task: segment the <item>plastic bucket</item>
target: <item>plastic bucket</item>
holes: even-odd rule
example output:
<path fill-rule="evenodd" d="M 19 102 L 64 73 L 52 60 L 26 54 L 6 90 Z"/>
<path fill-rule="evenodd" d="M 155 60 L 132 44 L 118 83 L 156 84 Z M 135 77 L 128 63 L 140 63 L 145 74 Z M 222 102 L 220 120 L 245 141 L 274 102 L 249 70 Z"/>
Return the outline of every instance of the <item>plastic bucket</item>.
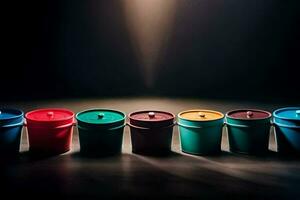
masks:
<path fill-rule="evenodd" d="M 186 153 L 198 155 L 207 154 L 215 154 L 221 152 L 221 144 L 222 132 L 224 117 L 222 113 L 216 111 L 208 110 L 204 110 L 199 109 L 195 110 L 189 110 L 178 113 L 178 123 L 180 136 L 181 146 L 181 150 Z"/>
<path fill-rule="evenodd" d="M 289 107 L 285 108 L 282 108 L 274 111 L 273 114 L 273 118 L 275 129 L 275 133 L 277 145 L 277 151 L 280 153 L 295 153 L 299 154 L 300 152 L 300 107 Z"/>
<path fill-rule="evenodd" d="M 76 114 L 76 118 L 78 123 L 78 128 L 80 144 L 80 150 L 81 154 L 88 156 L 102 156 L 116 154 L 120 153 L 122 149 L 123 134 L 125 122 L 126 115 L 122 112 L 114 110 L 104 109 L 92 109 L 83 111 Z"/>
<path fill-rule="evenodd" d="M 270 120 L 272 115 L 267 111 L 252 109 L 243 109 L 239 110 L 234 110 L 226 113 L 226 123 L 228 135 L 229 145 L 230 151 L 232 152 L 248 154 L 264 154 L 268 152 L 270 130 L 271 122 Z"/>
<path fill-rule="evenodd" d="M 21 110 L 13 109 L 0 109 L 0 154 L 2 154 L 5 156 L 19 153 L 20 143 L 23 124 L 23 113 Z"/>
<path fill-rule="evenodd" d="M 171 147 L 173 131 L 174 122 L 175 116 L 169 112 L 159 111 L 137 111 L 129 114 L 129 121 L 128 125 L 130 126 L 131 137 L 132 147 L 132 152 L 134 153 L 150 155 L 154 155 L 167 154 L 171 152 Z"/>
<path fill-rule="evenodd" d="M 73 130 L 74 120 L 74 113 L 70 110 L 58 108 L 49 108 L 47 109 L 40 109 L 29 112 L 25 115 L 26 119 L 28 135 L 29 143 L 29 148 L 30 152 L 41 154 L 58 154 L 66 152 L 70 150 L 71 146 Z"/>

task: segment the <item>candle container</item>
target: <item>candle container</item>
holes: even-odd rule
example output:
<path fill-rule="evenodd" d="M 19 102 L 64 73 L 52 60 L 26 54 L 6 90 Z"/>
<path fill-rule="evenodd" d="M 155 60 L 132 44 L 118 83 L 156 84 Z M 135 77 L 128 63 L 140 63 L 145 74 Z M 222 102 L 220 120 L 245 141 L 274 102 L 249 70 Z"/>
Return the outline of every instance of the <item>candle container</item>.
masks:
<path fill-rule="evenodd" d="M 230 151 L 232 152 L 248 154 L 264 154 L 268 152 L 269 138 L 271 122 L 270 120 L 272 115 L 266 111 L 254 109 L 241 109 L 239 110 L 235 110 L 231 111 L 226 114 L 226 124 L 227 128 Z"/>
<path fill-rule="evenodd" d="M 40 109 L 29 112 L 25 115 L 26 119 L 28 136 L 29 142 L 29 148 L 30 152 L 40 154 L 60 154 L 69 151 L 71 147 L 72 137 L 73 133 L 74 119 L 74 113 L 70 110 L 59 108 L 49 108 L 47 109 Z"/>
<path fill-rule="evenodd" d="M 181 146 L 182 151 L 186 153 L 199 155 L 210 154 L 215 154 L 220 152 L 221 150 L 222 126 L 223 128 L 224 115 L 221 113 L 216 111 L 208 110 L 196 109 L 198 110 L 190 110 L 184 111 L 178 114 L 178 123 L 180 136 Z"/>
<path fill-rule="evenodd" d="M 80 151 L 82 155 L 91 156 L 103 156 L 116 154 L 120 153 L 122 148 L 123 134 L 125 123 L 125 119 L 126 115 L 122 112 L 114 110 L 106 109 L 102 109 L 93 109 L 84 111 L 77 113 L 76 118 L 78 123 L 78 127 L 80 146 Z"/>
<path fill-rule="evenodd" d="M 7 156 L 15 155 L 19 153 L 20 143 L 23 124 L 24 119 L 23 115 L 24 115 L 22 111 L 21 110 L 13 109 L 0 109 L 0 151 L 2 155 Z"/>
<path fill-rule="evenodd" d="M 129 114 L 129 123 L 131 135 L 132 146 L 132 150 L 134 153 L 145 154 L 153 155 L 166 154 L 170 153 L 171 149 L 171 144 L 172 140 L 173 130 L 175 116 L 169 112 L 150 110 L 145 111 L 140 111 Z"/>
<path fill-rule="evenodd" d="M 274 119 L 275 133 L 277 145 L 277 151 L 280 153 L 296 154 L 300 154 L 300 107 L 289 107 L 285 108 L 282 108 L 274 111 L 273 113 Z"/>

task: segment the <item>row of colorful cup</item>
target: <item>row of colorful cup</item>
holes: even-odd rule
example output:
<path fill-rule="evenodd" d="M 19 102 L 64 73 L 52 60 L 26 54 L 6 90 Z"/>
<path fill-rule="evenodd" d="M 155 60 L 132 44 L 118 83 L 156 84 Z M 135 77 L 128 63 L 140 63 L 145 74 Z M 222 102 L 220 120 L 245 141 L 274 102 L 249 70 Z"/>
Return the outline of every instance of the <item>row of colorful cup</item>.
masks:
<path fill-rule="evenodd" d="M 28 134 L 29 148 L 31 152 L 51 154 L 59 154 L 70 150 L 72 141 L 73 128 L 76 124 L 79 134 L 80 148 L 80 152 L 85 155 L 106 155 L 120 153 L 122 146 L 124 126 L 129 125 L 131 134 L 132 148 L 133 153 L 150 154 L 163 154 L 171 151 L 171 147 L 173 131 L 173 126 L 178 125 L 180 136 L 181 146 L 182 152 L 199 155 L 217 153 L 221 151 L 221 142 L 223 126 L 225 125 L 227 129 L 230 151 L 239 153 L 254 154 L 263 154 L 268 152 L 269 136 L 271 126 L 275 127 L 277 146 L 278 152 L 289 153 L 300 153 L 300 107 L 290 107 L 276 110 L 272 114 L 266 111 L 254 109 L 243 109 L 230 111 L 226 113 L 226 117 L 221 112 L 210 110 L 197 109 L 180 112 L 177 116 L 177 123 L 174 115 L 170 112 L 149 110 L 133 112 L 128 115 L 128 121 L 126 124 L 126 115 L 122 112 L 116 110 L 104 109 L 93 109 L 80 112 L 75 115 L 72 111 L 65 109 L 52 108 L 48 109 L 39 109 L 26 113 L 25 120 L 23 111 L 12 109 L 0 109 L 0 152 L 7 154 L 17 154 L 19 150 L 22 127 L 26 126 Z"/>

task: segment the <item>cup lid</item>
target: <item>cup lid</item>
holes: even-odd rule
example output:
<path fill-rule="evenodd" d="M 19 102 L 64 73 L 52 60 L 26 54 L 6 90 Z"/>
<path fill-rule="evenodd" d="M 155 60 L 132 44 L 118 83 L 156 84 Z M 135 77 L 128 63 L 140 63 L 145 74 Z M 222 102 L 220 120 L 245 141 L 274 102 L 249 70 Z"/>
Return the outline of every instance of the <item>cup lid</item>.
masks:
<path fill-rule="evenodd" d="M 298 120 L 296 121 L 300 120 L 300 107 L 288 107 L 284 108 L 278 109 L 273 112 L 274 116 L 274 117 L 282 119 L 293 120 Z"/>
<path fill-rule="evenodd" d="M 23 112 L 20 110 L 16 109 L 0 108 L 0 121 L 9 120 L 15 119 L 23 116 Z"/>
<path fill-rule="evenodd" d="M 144 111 L 137 111 L 129 114 L 130 123 L 132 123 L 133 125 L 140 126 L 151 127 L 164 126 L 170 125 L 173 123 L 175 116 L 171 113 L 163 111 L 151 110 L 146 110 Z"/>
<path fill-rule="evenodd" d="M 140 121 L 150 121 L 154 122 L 157 121 L 157 122 L 166 120 L 170 120 L 174 118 L 173 114 L 167 112 L 161 111 L 139 111 L 137 112 L 132 113 L 128 116 L 132 119 Z"/>
<path fill-rule="evenodd" d="M 221 112 L 210 110 L 198 109 L 194 109 L 192 110 L 188 110 L 180 112 L 178 115 L 179 118 L 192 121 L 209 121 L 216 120 L 224 118 L 224 114 L 221 113 Z"/>
<path fill-rule="evenodd" d="M 48 108 L 44 109 L 40 109 L 34 110 L 30 112 L 26 113 L 25 117 L 27 118 L 25 119 L 31 121 L 36 122 L 53 122 L 69 120 L 73 118 L 74 117 L 74 113 L 71 111 L 67 109 L 61 108 Z"/>
<path fill-rule="evenodd" d="M 126 115 L 122 112 L 114 110 L 106 109 L 90 109 L 77 113 L 76 115 L 76 119 L 79 121 L 83 122 L 83 123 L 100 125 L 111 124 L 119 122 L 123 120 L 124 120 Z"/>
<path fill-rule="evenodd" d="M 263 110 L 253 109 L 236 109 L 238 110 L 234 110 L 227 112 L 226 117 L 234 119 L 247 120 L 253 120 L 266 119 L 271 117 L 272 115 L 272 114 L 268 112 Z"/>

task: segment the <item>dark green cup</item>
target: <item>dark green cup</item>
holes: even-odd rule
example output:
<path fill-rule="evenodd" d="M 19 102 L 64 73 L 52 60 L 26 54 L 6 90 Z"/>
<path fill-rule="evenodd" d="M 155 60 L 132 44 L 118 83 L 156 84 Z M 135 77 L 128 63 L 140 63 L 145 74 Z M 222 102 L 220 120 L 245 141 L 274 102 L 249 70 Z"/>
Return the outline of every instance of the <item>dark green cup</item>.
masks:
<path fill-rule="evenodd" d="M 270 121 L 272 114 L 266 111 L 253 109 L 242 109 L 240 110 L 234 110 L 226 113 L 226 123 L 228 135 L 229 145 L 230 151 L 233 152 L 247 154 L 253 154 L 257 155 L 262 154 L 266 154 L 268 151 L 271 121 Z"/>
<path fill-rule="evenodd" d="M 104 109 L 92 109 L 77 113 L 76 118 L 78 123 L 78 127 L 80 146 L 80 154 L 88 156 L 103 156 L 116 154 L 121 153 L 123 137 L 123 132 L 125 124 L 125 119 L 126 115 L 122 112 L 114 110 Z"/>

